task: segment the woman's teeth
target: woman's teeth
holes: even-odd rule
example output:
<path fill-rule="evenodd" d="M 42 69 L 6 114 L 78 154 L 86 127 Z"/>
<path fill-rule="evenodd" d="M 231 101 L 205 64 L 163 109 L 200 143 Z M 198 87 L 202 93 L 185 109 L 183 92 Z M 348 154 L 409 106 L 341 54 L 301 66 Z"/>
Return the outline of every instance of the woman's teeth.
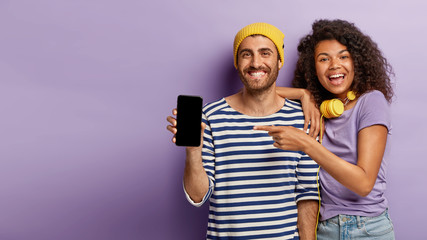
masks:
<path fill-rule="evenodd" d="M 334 78 L 344 77 L 344 74 L 335 74 L 328 77 L 331 78 L 329 79 Z"/>

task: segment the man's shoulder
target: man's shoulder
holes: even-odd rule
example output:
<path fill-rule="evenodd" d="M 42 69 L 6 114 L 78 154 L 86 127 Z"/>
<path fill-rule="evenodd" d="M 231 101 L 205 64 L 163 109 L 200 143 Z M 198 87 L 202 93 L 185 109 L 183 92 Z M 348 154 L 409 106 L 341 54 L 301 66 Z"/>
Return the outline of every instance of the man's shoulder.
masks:
<path fill-rule="evenodd" d="M 295 100 L 285 99 L 285 107 L 298 111 L 302 111 L 302 106 L 300 101 Z"/>
<path fill-rule="evenodd" d="M 208 103 L 203 107 L 203 111 L 205 113 L 203 114 L 210 115 L 216 112 L 228 107 L 228 105 L 225 99 L 226 98 L 221 98 L 221 99 Z"/>

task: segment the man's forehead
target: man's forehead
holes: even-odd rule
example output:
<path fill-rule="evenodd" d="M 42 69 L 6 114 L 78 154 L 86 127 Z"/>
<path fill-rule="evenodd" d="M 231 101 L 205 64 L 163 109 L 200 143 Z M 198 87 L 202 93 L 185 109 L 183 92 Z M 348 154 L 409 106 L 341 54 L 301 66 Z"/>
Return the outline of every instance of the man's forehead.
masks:
<path fill-rule="evenodd" d="M 243 50 L 244 49 L 250 49 L 255 50 L 268 48 L 269 49 L 276 52 L 276 47 L 272 40 L 265 36 L 258 34 L 256 35 L 251 35 L 245 38 L 241 43 L 239 47 L 239 51 Z"/>

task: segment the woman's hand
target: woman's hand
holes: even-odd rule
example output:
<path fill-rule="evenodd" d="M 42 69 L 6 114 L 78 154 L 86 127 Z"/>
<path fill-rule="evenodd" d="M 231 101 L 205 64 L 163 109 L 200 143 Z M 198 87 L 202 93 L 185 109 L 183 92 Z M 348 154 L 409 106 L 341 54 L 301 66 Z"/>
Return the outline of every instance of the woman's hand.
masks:
<path fill-rule="evenodd" d="M 304 93 L 300 99 L 302 106 L 304 114 L 305 121 L 304 124 L 304 130 L 307 131 L 308 126 L 310 123 L 310 129 L 308 134 L 312 137 L 316 139 L 319 134 L 321 121 L 320 122 L 321 115 L 319 110 L 317 107 L 313 97 L 309 91 L 305 89 Z"/>
<path fill-rule="evenodd" d="M 268 135 L 272 136 L 274 142 L 274 146 L 283 150 L 298 151 L 305 151 L 306 147 L 308 147 L 310 141 L 316 141 L 310 137 L 303 131 L 294 127 L 290 126 L 255 126 L 253 130 L 259 130 L 268 131 Z"/>
<path fill-rule="evenodd" d="M 304 125 L 304 129 L 307 133 L 308 126 L 310 125 L 309 136 L 315 138 L 319 135 L 320 129 L 320 116 L 321 118 L 320 112 L 317 107 L 313 96 L 308 90 L 300 88 L 276 87 L 276 91 L 279 96 L 290 99 L 295 100 L 300 100 L 302 107 L 304 115 L 305 120 Z"/>

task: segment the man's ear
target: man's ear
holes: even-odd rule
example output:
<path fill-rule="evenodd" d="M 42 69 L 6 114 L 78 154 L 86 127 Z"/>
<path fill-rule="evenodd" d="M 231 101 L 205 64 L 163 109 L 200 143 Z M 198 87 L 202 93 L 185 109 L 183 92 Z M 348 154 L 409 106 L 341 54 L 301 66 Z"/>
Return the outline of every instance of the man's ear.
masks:
<path fill-rule="evenodd" d="M 281 69 L 283 65 L 283 64 L 280 59 L 278 62 L 278 69 Z"/>

